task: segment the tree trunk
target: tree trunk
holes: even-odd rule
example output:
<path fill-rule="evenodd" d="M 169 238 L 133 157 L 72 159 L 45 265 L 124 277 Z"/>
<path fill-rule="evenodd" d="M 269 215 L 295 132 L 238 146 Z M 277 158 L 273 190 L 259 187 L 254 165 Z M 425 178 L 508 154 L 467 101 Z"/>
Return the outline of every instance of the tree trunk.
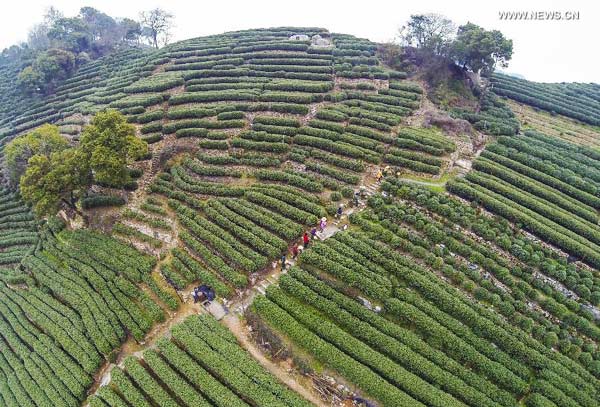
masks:
<path fill-rule="evenodd" d="M 74 203 L 73 200 L 69 201 L 69 200 L 63 198 L 62 200 L 63 202 L 64 203 L 77 214 L 81 216 L 83 216 L 82 212 L 79 211 L 76 206 L 76 199 Z"/>

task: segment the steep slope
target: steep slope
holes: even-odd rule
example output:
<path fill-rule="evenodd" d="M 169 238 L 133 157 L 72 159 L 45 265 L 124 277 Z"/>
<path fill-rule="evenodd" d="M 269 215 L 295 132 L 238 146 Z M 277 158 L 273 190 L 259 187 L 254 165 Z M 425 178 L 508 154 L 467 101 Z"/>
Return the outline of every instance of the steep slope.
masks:
<path fill-rule="evenodd" d="M 398 140 L 391 132 L 419 103 L 421 88 L 401 81 L 404 74 L 381 67 L 375 57 L 375 44 L 346 35 L 332 35 L 321 29 L 284 29 L 239 32 L 186 41 L 157 51 L 126 50 L 88 64 L 46 98 L 26 98 L 16 92 L 13 87 L 15 71 L 3 66 L 2 142 L 47 122 L 60 124 L 61 133 L 75 141 L 90 115 L 105 108 L 117 108 L 136 124 L 141 137 L 152 143 L 150 156 L 136 164 L 142 174 L 137 191 L 128 193 L 129 204 L 112 228 L 113 236 L 151 254 L 165 253 L 167 257 L 154 269 L 154 260 L 108 237 L 90 232 L 70 232 L 52 224 L 45 228 L 38 243 L 32 216 L 20 209 L 17 195 L 5 193 L 4 227 L 24 230 L 5 239 L 6 264 L 20 266 L 3 274 L 5 298 L 2 303 L 4 361 L 0 396 L 6 405 L 75 405 L 83 400 L 97 370 L 128 337 L 142 343 L 145 333 L 180 307 L 182 291 L 190 282 L 211 284 L 219 296 L 228 296 L 252 283 L 255 276 L 286 252 L 290 241 L 302 234 L 302 230 L 328 214 L 326 206 L 343 195 L 350 197 L 370 166 L 385 162 L 433 174 L 440 174 L 454 145 L 439 130 L 406 129 Z"/>
<path fill-rule="evenodd" d="M 508 103 L 511 109 L 513 110 L 525 129 L 535 130 L 543 134 L 561 139 L 576 144 L 592 147 L 596 147 L 600 146 L 600 141 L 598 127 L 591 126 L 565 116 L 556 114 L 552 114 L 524 104 L 509 100 Z"/>
<path fill-rule="evenodd" d="M 528 275 L 544 273 L 545 269 L 513 257 L 508 250 L 497 247 L 493 237 L 502 234 L 515 245 L 528 240 L 499 219 L 479 214 L 459 200 L 388 179 L 383 188 L 400 200 L 372 200 L 372 209 L 353 217 L 354 228 L 337 234 L 323 243 L 318 242 L 300 256 L 299 266 L 281 278 L 279 288 L 270 287 L 265 297 L 257 297 L 253 309 L 270 327 L 330 369 L 342 375 L 385 405 L 516 405 L 523 399 L 527 405 L 596 405 L 598 400 L 598 380 L 587 370 L 597 373 L 571 353 L 566 356 L 552 350 L 543 327 L 559 327 L 556 318 L 563 318 L 546 287 L 532 282 Z M 546 263 L 551 264 L 559 257 L 546 250 Z M 592 335 L 591 331 L 581 330 L 582 338 Z M 536 254 L 545 252 L 538 245 Z"/>
<path fill-rule="evenodd" d="M 285 387 L 278 379 L 270 374 L 236 343 L 236 339 L 227 329 L 210 316 L 191 316 L 172 330 L 173 336 L 170 340 L 164 339 L 160 340 L 156 349 L 144 351 L 142 360 L 131 357 L 125 360 L 123 370 L 116 368 L 112 373 L 112 387 L 104 386 L 90 401 L 91 407 L 117 404 L 121 393 L 130 405 L 191 406 L 224 406 L 273 405 L 306 407 L 314 405 Z"/>
<path fill-rule="evenodd" d="M 555 114 L 560 114 L 596 126 L 600 125 L 600 85 L 596 84 L 564 83 L 537 83 L 497 73 L 492 76 L 491 81 L 495 93 L 519 101 Z"/>
<path fill-rule="evenodd" d="M 237 311 L 249 304 L 246 321 L 270 331 L 282 348 L 271 353 L 275 363 L 282 354 L 317 376 L 329 374 L 352 388 L 343 397 L 372 399 L 385 406 L 596 406 L 600 399 L 599 305 L 600 301 L 597 151 L 534 132 L 516 135 L 520 125 L 501 99 L 488 94 L 477 111 L 453 111 L 483 131 L 511 136 L 494 138 L 466 176 L 448 182 L 450 194 L 415 185 L 415 180 L 445 182 L 455 176 L 455 163 L 479 152 L 462 146 L 468 136 L 429 125 L 413 114 L 429 104 L 421 86 L 379 62 L 376 43 L 318 28 L 285 27 L 234 32 L 179 42 L 157 50 L 125 50 L 86 65 L 47 98 L 25 98 L 13 89 L 15 67 L 0 65 L 0 124 L 3 143 L 45 122 L 54 122 L 74 142 L 92 113 L 109 107 L 121 111 L 150 145 L 150 154 L 134 164 L 137 181 L 128 192 L 95 185 L 94 192 L 123 196 L 126 207 L 84 210 L 90 224 L 111 233 L 64 229 L 53 220 L 40 229 L 16 193 L 5 191 L 0 198 L 1 295 L 0 304 L 0 404 L 12 406 L 75 406 L 86 400 L 95 406 L 214 405 L 308 405 L 307 401 L 286 387 L 243 351 L 230 333 L 209 317 L 193 317 L 171 329 L 164 340 L 144 342 L 153 326 L 164 323 L 165 332 L 183 306 L 189 314 L 201 308 L 191 300 L 191 286 L 211 285 L 220 301 Z M 559 90 L 571 96 L 575 91 L 592 118 L 594 87 L 564 86 Z M 290 248 L 298 244 L 304 249 L 298 258 L 290 259 Z M 340 219 L 333 218 L 340 203 L 345 205 Z M 329 225 L 311 235 L 325 217 Z M 302 242 L 303 232 L 311 238 L 307 248 Z M 380 170 L 386 179 L 375 181 Z M 88 389 L 100 389 L 88 398 Z M 551 96 L 559 91 L 543 88 Z"/>
<path fill-rule="evenodd" d="M 47 122 L 60 124 L 61 120 L 65 120 L 65 125 L 70 124 L 69 116 L 76 114 L 86 115 L 106 107 L 112 102 L 125 96 L 122 89 L 142 77 L 151 73 L 157 60 L 151 57 L 156 53 L 135 49 L 130 49 L 118 52 L 89 63 L 83 67 L 74 75 L 62 83 L 53 94 L 46 97 L 33 96 L 29 97 L 23 95 L 15 85 L 16 81 L 16 70 L 10 70 L 10 66 L 2 65 L 0 88 L 0 127 L 2 131 L 0 135 L 4 143 L 12 136 L 19 134 Z"/>

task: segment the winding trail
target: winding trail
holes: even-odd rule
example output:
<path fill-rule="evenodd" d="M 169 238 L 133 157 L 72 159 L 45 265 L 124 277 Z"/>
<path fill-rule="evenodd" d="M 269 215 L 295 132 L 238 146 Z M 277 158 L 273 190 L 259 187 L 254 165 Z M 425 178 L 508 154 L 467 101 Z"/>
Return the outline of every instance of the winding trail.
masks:
<path fill-rule="evenodd" d="M 245 327 L 241 321 L 241 317 L 248 306 L 250 306 L 255 297 L 265 293 L 266 288 L 270 285 L 276 283 L 281 275 L 287 272 L 287 270 L 282 270 L 280 266 L 277 266 L 273 273 L 268 274 L 254 284 L 252 288 L 245 290 L 240 298 L 229 305 L 233 312 L 229 313 L 222 319 L 222 323 L 235 335 L 240 345 L 256 360 L 266 369 L 290 388 L 317 406 L 322 407 L 327 407 L 328 405 L 309 389 L 301 384 L 299 380 L 302 377 L 284 369 L 284 368 L 268 359 L 257 346 L 249 335 L 249 330 Z M 319 240 L 326 240 L 344 229 L 344 225 L 348 224 L 348 215 L 356 210 L 352 208 L 345 213 L 341 219 L 331 221 L 322 232 L 318 232 L 317 236 Z M 378 184 L 373 184 L 368 186 L 368 195 L 374 194 L 378 188 Z M 295 264 L 295 260 L 292 259 L 286 262 L 289 268 Z M 358 210 L 362 210 L 366 206 L 362 205 Z"/>
<path fill-rule="evenodd" d="M 228 314 L 222 321 L 227 328 L 235 335 L 239 343 L 244 349 L 250 353 L 253 358 L 272 374 L 291 389 L 296 392 L 309 401 L 319 407 L 327 407 L 327 405 L 310 391 L 299 383 L 298 377 L 285 370 L 280 366 L 267 359 L 248 336 L 247 330 L 242 325 L 237 315 L 233 314 Z"/>
<path fill-rule="evenodd" d="M 158 340 L 164 337 L 168 338 L 172 327 L 177 324 L 183 322 L 183 320 L 189 316 L 202 312 L 200 305 L 189 302 L 182 303 L 180 307 L 176 312 L 172 312 L 167 315 L 165 322 L 156 324 L 146 336 L 143 342 L 137 343 L 134 338 L 129 338 L 122 344 L 117 357 L 114 363 L 106 361 L 95 376 L 94 384 L 88 392 L 89 396 L 95 394 L 100 387 L 109 383 L 111 378 L 111 370 L 117 366 L 122 366 L 124 361 L 127 357 L 132 355 L 140 357 L 145 350 L 154 348 Z M 83 403 L 86 406 L 90 404 Z"/>
<path fill-rule="evenodd" d="M 253 342 L 240 320 L 245 310 L 252 302 L 256 295 L 263 294 L 269 285 L 277 283 L 280 275 L 287 272 L 278 265 L 271 271 L 260 276 L 250 287 L 240 292 L 238 297 L 231 301 L 224 303 L 231 311 L 221 321 L 236 337 L 240 345 L 247 351 L 266 369 L 290 388 L 317 406 L 324 407 L 328 406 L 307 388 L 300 383 L 298 375 L 293 374 L 267 358 Z M 142 342 L 138 343 L 131 337 L 120 347 L 119 353 L 114 363 L 106 362 L 96 374 L 93 387 L 88 391 L 90 396 L 96 393 L 98 388 L 109 383 L 112 369 L 116 366 L 121 366 L 125 358 L 131 355 L 141 357 L 144 350 L 153 348 L 158 340 L 164 337 L 169 338 L 171 328 L 189 316 L 208 312 L 199 304 L 194 304 L 191 298 L 191 288 L 189 287 L 182 292 L 183 300 L 179 309 L 174 312 L 164 310 L 168 315 L 165 322 L 155 325 Z M 356 209 L 352 208 L 345 213 L 340 220 L 334 220 L 329 223 L 323 232 L 318 232 L 317 237 L 321 240 L 326 240 L 343 229 L 343 225 L 348 223 L 348 215 Z M 374 194 L 378 188 L 378 184 L 368 185 L 368 195 Z M 295 264 L 295 260 L 289 259 L 286 263 L 289 268 Z M 362 210 L 366 206 L 362 205 L 358 210 Z M 89 406 L 88 402 L 82 405 Z"/>

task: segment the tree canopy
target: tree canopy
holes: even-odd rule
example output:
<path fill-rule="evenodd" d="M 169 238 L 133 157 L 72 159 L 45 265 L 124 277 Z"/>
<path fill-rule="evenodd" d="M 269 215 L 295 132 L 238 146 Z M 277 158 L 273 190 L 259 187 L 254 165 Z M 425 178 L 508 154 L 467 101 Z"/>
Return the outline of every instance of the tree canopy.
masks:
<path fill-rule="evenodd" d="M 508 67 L 508 61 L 512 58 L 513 44 L 512 40 L 506 39 L 500 31 L 496 30 L 488 31 L 479 26 L 472 23 L 468 23 L 459 27 L 457 35 L 452 47 L 452 57 L 459 65 L 474 72 L 479 72 L 484 76 L 488 76 L 492 74 L 497 64 L 503 67 Z"/>
<path fill-rule="evenodd" d="M 21 177 L 25 171 L 29 160 L 32 156 L 37 155 L 48 157 L 54 152 L 63 150 L 69 147 L 68 141 L 60 135 L 58 127 L 54 125 L 45 124 L 25 135 L 17 138 L 8 143 L 4 151 L 5 160 L 5 164 L 8 171 L 9 180 L 12 185 L 17 186 Z"/>
<path fill-rule="evenodd" d="M 30 30 L 27 43 L 19 46 L 14 46 L 4 50 L 2 56 L 17 60 L 22 67 L 18 80 L 23 90 L 29 93 L 51 93 L 57 82 L 65 79 L 79 66 L 92 59 L 98 58 L 120 47 L 127 46 L 142 46 L 144 41 L 155 47 L 167 43 L 170 37 L 173 15 L 158 8 L 141 14 L 142 21 L 138 22 L 130 18 L 114 18 L 92 7 L 82 7 L 77 16 L 67 17 L 52 6 L 47 12 L 42 22 L 36 25 Z"/>
<path fill-rule="evenodd" d="M 35 212 L 39 217 L 56 213 L 63 204 L 75 209 L 77 200 L 85 195 L 92 183 L 107 184 L 113 187 L 121 187 L 131 180 L 127 166 L 147 153 L 147 143 L 135 136 L 135 128 L 127 122 L 121 113 L 113 110 L 97 113 L 89 125 L 84 128 L 79 145 L 71 147 L 59 141 L 60 136 L 55 126 L 46 125 L 26 136 L 16 139 L 7 146 L 15 162 L 22 166 L 24 158 L 28 159 L 25 169 L 15 164 L 15 175 L 20 174 L 19 183 L 22 197 L 33 206 Z M 44 135 L 49 135 L 52 141 L 45 144 L 40 141 Z"/>
<path fill-rule="evenodd" d="M 33 206 L 34 212 L 39 216 L 54 214 L 59 210 L 62 203 L 74 208 L 76 202 L 86 191 L 90 184 L 89 167 L 78 149 L 72 148 L 52 153 L 48 156 L 35 155 L 29 160 L 26 172 L 20 179 L 20 188 L 22 197 Z"/>
<path fill-rule="evenodd" d="M 100 183 L 107 184 L 117 187 L 121 187 L 129 180 L 127 166 L 136 159 L 144 156 L 147 152 L 147 144 L 142 140 L 136 137 L 134 126 L 128 123 L 122 114 L 114 110 L 97 114 L 88 126 L 83 129 L 79 148 L 82 152 L 84 158 L 89 164 L 95 180 Z"/>
<path fill-rule="evenodd" d="M 441 54 L 445 53 L 456 32 L 456 28 L 451 20 L 439 14 L 430 13 L 430 14 L 411 15 L 410 19 L 405 26 L 401 28 L 400 34 L 403 41 L 406 45 L 414 46 L 421 49 L 437 54 Z"/>
<path fill-rule="evenodd" d="M 75 57 L 72 52 L 56 48 L 53 48 L 46 51 L 39 53 L 31 65 L 24 68 L 20 73 L 18 77 L 19 84 L 26 90 L 33 93 L 47 93 L 55 87 L 57 83 L 65 79 L 74 71 L 76 64 Z"/>
<path fill-rule="evenodd" d="M 445 17 L 438 14 L 412 15 L 405 26 L 401 28 L 400 36 L 404 45 L 411 46 L 425 54 L 452 61 L 463 69 L 486 76 L 491 75 L 497 65 L 506 67 L 512 56 L 512 40 L 507 39 L 499 30 L 487 30 L 471 22 L 456 28 L 452 21 Z"/>

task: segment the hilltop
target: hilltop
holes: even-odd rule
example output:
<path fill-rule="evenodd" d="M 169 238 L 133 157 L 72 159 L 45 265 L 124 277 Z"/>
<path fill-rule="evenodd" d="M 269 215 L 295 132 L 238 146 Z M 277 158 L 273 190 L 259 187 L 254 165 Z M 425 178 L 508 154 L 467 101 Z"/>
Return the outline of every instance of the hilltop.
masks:
<path fill-rule="evenodd" d="M 95 182 L 73 211 L 65 206 L 56 217 L 36 218 L 3 171 L 5 185 L 0 198 L 0 405 L 15 406 L 263 406 L 343 405 L 344 400 L 386 406 L 596 406 L 600 399 L 600 274 L 598 114 L 600 110 L 599 88 L 594 84 L 539 84 L 494 73 L 481 87 L 454 65 L 434 75 L 404 50 L 396 63 L 388 65 L 383 44 L 314 27 L 281 27 L 232 32 L 177 42 L 159 49 L 125 47 L 82 65 L 48 95 L 29 94 L 14 86 L 22 66 L 0 61 L 0 135 L 2 146 L 48 122 L 74 147 L 98 111 L 117 110 L 148 145 L 148 152 L 127 169 L 132 180 L 122 188 Z M 208 285 L 225 316 L 219 323 L 193 297 L 193 287 Z"/>

